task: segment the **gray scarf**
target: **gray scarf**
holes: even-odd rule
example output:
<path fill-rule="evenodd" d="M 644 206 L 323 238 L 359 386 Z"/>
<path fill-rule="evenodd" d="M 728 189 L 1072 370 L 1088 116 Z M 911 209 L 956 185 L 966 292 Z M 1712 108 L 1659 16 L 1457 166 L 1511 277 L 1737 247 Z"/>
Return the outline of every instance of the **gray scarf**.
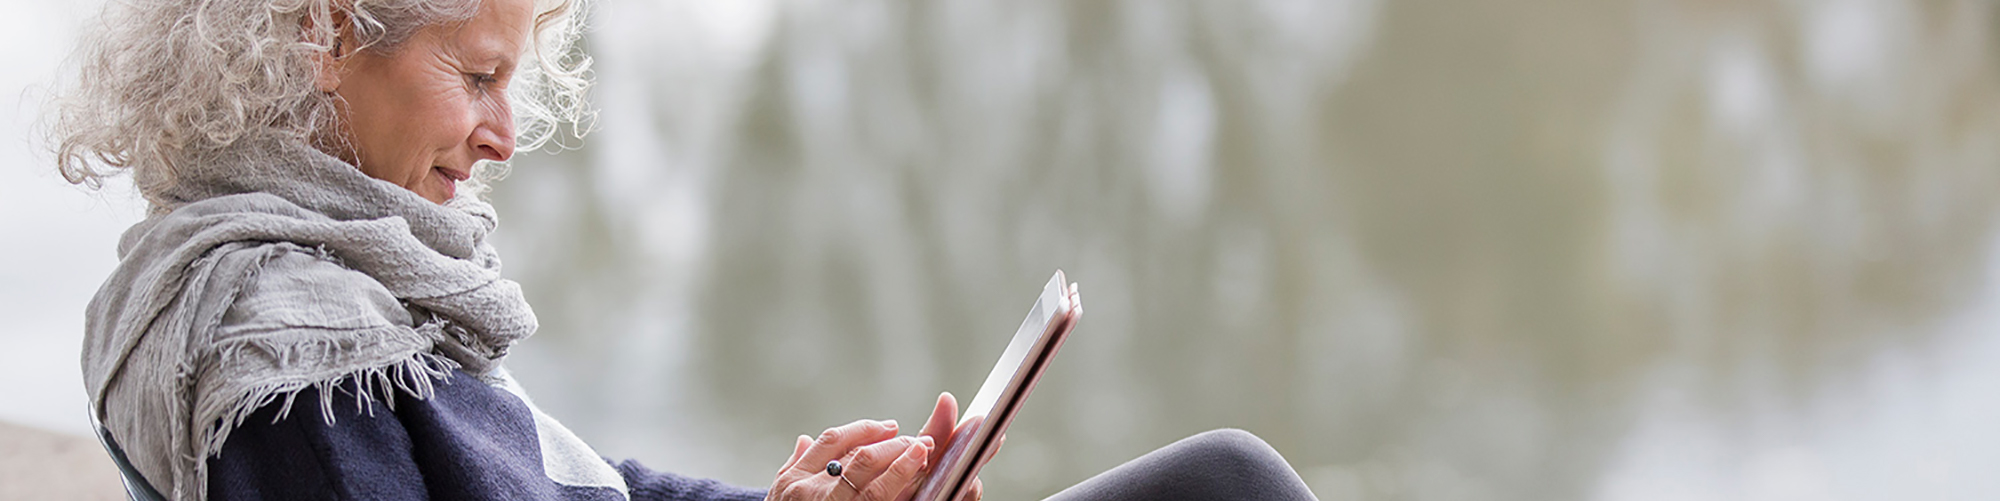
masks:
<path fill-rule="evenodd" d="M 319 387 L 322 407 L 330 407 L 331 385 L 356 384 L 363 403 L 379 397 L 393 403 L 393 390 L 429 399 L 432 381 L 457 367 L 479 376 L 492 376 L 510 345 L 534 333 L 537 324 L 516 283 L 500 278 L 500 260 L 484 239 L 498 221 L 491 206 L 467 195 L 438 206 L 397 185 L 369 178 L 353 166 L 292 140 L 245 141 L 214 161 L 182 169 L 178 184 L 150 196 L 159 210 L 124 233 L 118 248 L 121 262 L 88 306 L 82 365 L 93 411 L 147 481 L 172 499 L 205 499 L 206 459 L 219 452 L 230 430 L 255 410 L 282 399 L 287 410 L 298 390 Z M 256 301 L 253 314 L 262 319 L 326 318 L 326 304 L 364 304 L 357 311 L 380 313 L 354 325 L 276 322 L 281 328 L 229 329 L 229 315 L 247 283 L 289 284 L 299 289 Z M 278 266 L 281 257 L 300 252 L 366 275 L 369 280 L 329 281 L 297 266 Z"/>

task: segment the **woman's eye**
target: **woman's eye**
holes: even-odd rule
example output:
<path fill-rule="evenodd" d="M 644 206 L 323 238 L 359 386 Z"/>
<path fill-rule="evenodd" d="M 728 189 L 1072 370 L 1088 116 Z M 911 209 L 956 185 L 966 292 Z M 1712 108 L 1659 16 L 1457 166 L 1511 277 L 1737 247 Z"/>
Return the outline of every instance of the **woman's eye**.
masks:
<path fill-rule="evenodd" d="M 492 73 L 469 73 L 465 75 L 474 88 L 484 89 L 497 82 Z"/>

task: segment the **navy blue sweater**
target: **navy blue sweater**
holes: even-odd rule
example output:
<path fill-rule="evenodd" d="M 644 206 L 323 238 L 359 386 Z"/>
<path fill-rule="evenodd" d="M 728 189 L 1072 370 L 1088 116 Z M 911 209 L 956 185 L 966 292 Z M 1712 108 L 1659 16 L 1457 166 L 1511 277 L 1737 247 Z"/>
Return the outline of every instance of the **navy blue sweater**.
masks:
<path fill-rule="evenodd" d="M 260 409 L 230 433 L 219 455 L 209 458 L 208 493 L 212 500 L 426 500 L 617 500 L 626 497 L 612 487 L 566 485 L 553 479 L 545 469 L 533 411 L 519 397 L 455 370 L 448 379 L 437 381 L 435 397 L 423 401 L 396 391 L 394 411 L 378 399 L 359 406 L 351 384 L 341 387 L 332 398 L 333 424 L 328 424 L 316 390 L 301 391 L 287 416 L 277 417 L 283 400 Z M 734 501 L 763 499 L 766 491 L 653 471 L 630 459 L 614 465 L 634 500 Z"/>

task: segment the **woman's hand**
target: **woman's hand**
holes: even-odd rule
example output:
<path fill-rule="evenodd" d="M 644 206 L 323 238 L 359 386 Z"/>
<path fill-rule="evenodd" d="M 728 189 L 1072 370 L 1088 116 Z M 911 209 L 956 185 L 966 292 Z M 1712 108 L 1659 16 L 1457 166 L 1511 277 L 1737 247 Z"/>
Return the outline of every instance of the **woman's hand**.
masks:
<path fill-rule="evenodd" d="M 951 394 L 943 393 L 922 431 L 916 436 L 897 436 L 898 428 L 896 421 L 862 420 L 827 430 L 817 439 L 801 435 L 797 440 L 794 453 L 780 470 L 766 498 L 771 501 L 910 501 L 931 465 L 941 460 L 944 450 L 937 445 L 947 442 L 956 430 L 957 404 Z M 960 496 L 960 501 L 979 501 L 983 494 L 982 484 L 975 478 L 969 489 Z M 843 465 L 841 477 L 826 474 L 826 464 L 837 459 Z"/>
<path fill-rule="evenodd" d="M 934 443 L 930 437 L 897 437 L 897 424 L 893 421 L 860 420 L 849 424 L 825 430 L 816 440 L 806 436 L 798 437 L 794 453 L 779 472 L 765 499 L 772 501 L 892 501 L 903 495 L 929 463 Z M 826 475 L 827 462 L 838 459 L 843 466 L 841 476 Z"/>
<path fill-rule="evenodd" d="M 919 435 L 930 439 L 937 444 L 949 444 L 950 439 L 956 432 L 958 409 L 954 396 L 948 392 L 944 392 L 940 396 L 930 417 Z M 983 486 L 976 477 L 965 492 L 961 494 L 958 501 L 979 501 L 983 495 Z M 935 464 L 941 461 L 946 447 L 934 447 L 929 459 L 930 464 Z M 913 483 L 903 494 L 898 497 L 898 501 L 909 501 L 915 494 L 917 484 Z M 1004 434 L 995 446 L 1004 445 Z"/>

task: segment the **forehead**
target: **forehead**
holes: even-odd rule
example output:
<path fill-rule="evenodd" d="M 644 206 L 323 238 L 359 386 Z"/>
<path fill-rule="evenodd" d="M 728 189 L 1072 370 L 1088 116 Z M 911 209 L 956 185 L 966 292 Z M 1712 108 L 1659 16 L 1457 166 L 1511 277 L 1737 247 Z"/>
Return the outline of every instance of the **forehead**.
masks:
<path fill-rule="evenodd" d="M 538 11 L 536 0 L 479 0 L 480 7 L 473 17 L 464 21 L 439 27 L 438 35 L 448 44 L 464 52 L 466 57 L 514 59 L 527 49 L 532 35 L 535 16 Z"/>

